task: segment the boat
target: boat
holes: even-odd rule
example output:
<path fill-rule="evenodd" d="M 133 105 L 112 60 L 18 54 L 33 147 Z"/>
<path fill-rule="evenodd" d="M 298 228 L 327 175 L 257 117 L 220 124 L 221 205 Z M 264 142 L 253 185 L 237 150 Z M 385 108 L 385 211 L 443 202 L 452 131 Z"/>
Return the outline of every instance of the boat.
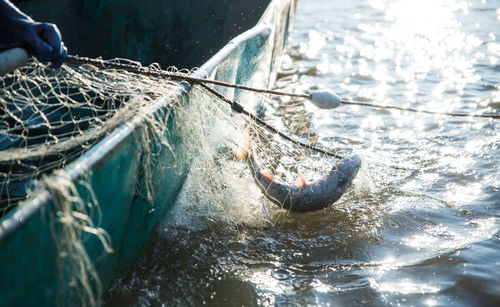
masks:
<path fill-rule="evenodd" d="M 189 133 L 182 133 L 176 125 L 176 112 L 171 105 L 176 98 L 185 104 L 204 103 L 191 95 L 191 86 L 183 82 L 183 89 L 167 97 L 158 97 L 144 108 L 144 112 L 161 119 L 167 126 L 168 151 L 161 142 L 150 144 L 156 154 L 154 161 L 147 158 L 148 152 L 139 141 L 144 133 L 144 121 L 135 118 L 119 126 L 67 165 L 49 174 L 48 178 L 56 176 L 70 182 L 78 192 L 80 199 L 99 202 L 100 209 L 90 214 L 88 224 L 98 227 L 99 233 L 90 233 L 77 229 L 63 237 L 65 229 L 57 226 L 55 220 L 61 218 L 58 203 L 61 196 L 54 186 L 43 185 L 32 191 L 0 219 L 0 306 L 94 305 L 99 303 L 99 298 L 139 257 L 151 234 L 168 215 L 188 175 L 192 160 L 183 156 L 182 138 L 188 137 Z M 126 1 L 53 0 L 44 2 L 23 0 L 17 6 L 36 20 L 56 23 L 60 29 L 70 53 L 92 58 L 98 57 L 131 59 L 147 65 L 155 61 L 164 67 L 174 64 L 179 67 L 200 67 L 192 74 L 199 78 L 209 78 L 256 87 L 267 88 L 273 84 L 280 55 L 283 51 L 296 6 L 295 0 L 183 1 L 168 0 Z M 76 261 L 85 263 L 72 263 L 68 255 L 78 250 L 87 257 Z M 148 179 L 155 195 L 154 199 L 143 193 L 138 193 L 138 186 L 145 191 Z M 224 94 L 237 100 L 241 91 L 224 89 Z M 75 211 L 72 199 L 66 200 Z M 149 167 L 150 174 L 144 171 L 146 163 Z"/>

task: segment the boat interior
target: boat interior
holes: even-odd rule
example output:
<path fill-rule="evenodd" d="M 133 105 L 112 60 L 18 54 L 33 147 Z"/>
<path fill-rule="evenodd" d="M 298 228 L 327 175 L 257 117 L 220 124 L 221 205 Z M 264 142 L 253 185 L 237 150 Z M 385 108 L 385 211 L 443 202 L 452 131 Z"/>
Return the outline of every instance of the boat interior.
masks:
<path fill-rule="evenodd" d="M 120 58 L 139 62 L 143 65 L 158 63 L 163 69 L 172 66 L 190 69 L 200 66 L 233 38 L 256 24 L 271 0 L 213 0 L 209 1 L 189 0 L 150 0 L 146 1 L 126 0 L 56 0 L 50 1 L 22 0 L 13 2 L 24 12 L 37 21 L 49 22 L 57 25 L 70 54 L 93 58 L 111 59 Z M 95 93 L 87 93 L 78 101 L 79 89 L 74 85 L 58 84 L 57 90 L 65 97 L 72 97 L 74 104 L 60 103 L 59 97 L 46 94 L 55 89 L 36 85 L 36 80 L 17 81 L 8 76 L 1 79 L 2 88 L 17 95 L 4 94 L 0 112 L 0 127 L 8 132 L 0 136 L 0 150 L 47 144 L 59 138 L 81 133 L 100 118 L 106 118 L 106 113 L 115 112 L 127 98 L 107 99 Z M 95 140 L 56 153 L 38 156 L 30 159 L 0 161 L 0 181 L 0 217 L 18 202 L 23 200 L 32 188 L 34 180 L 55 169 L 63 167 L 81 155 Z M 41 103 L 26 104 L 30 97 L 44 97 L 49 97 Z M 84 101 L 91 102 L 91 108 L 85 106 Z M 56 121 L 62 122 L 57 126 Z"/>
<path fill-rule="evenodd" d="M 200 66 L 235 36 L 255 25 L 271 0 L 215 0 L 206 1 L 192 0 L 150 0 L 146 1 L 128 0 L 55 0 L 51 1 L 23 0 L 13 2 L 35 20 L 54 23 L 58 26 L 70 54 L 88 57 L 108 59 L 113 58 L 124 58 L 141 62 L 144 66 L 157 62 L 163 67 L 173 66 L 189 69 Z"/>

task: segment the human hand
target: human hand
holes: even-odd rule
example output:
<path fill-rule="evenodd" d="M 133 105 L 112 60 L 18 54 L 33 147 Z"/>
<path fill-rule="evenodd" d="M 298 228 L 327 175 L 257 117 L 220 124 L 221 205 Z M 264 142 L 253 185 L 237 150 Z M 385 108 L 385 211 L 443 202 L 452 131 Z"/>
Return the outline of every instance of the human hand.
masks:
<path fill-rule="evenodd" d="M 36 22 L 22 12 L 7 0 L 0 0 L 0 43 L 9 48 L 14 47 L 22 47 L 37 58 L 40 62 L 51 62 L 53 67 L 60 67 L 67 57 L 67 49 L 62 41 L 61 35 L 56 25 L 48 23 Z"/>
<path fill-rule="evenodd" d="M 26 29 L 23 36 L 25 43 L 29 46 L 28 51 L 34 55 L 40 62 L 51 62 L 53 67 L 60 67 L 67 57 L 67 49 L 62 41 L 61 35 L 56 25 L 47 23 L 33 22 Z"/>

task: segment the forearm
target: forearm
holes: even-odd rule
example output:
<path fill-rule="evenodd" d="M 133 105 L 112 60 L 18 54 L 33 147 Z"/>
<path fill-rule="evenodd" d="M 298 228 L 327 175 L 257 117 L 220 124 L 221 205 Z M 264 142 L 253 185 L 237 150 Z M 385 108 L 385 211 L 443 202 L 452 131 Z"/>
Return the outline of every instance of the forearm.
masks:
<path fill-rule="evenodd" d="M 0 0 L 0 19 L 5 20 L 5 18 L 10 19 L 26 19 L 32 21 L 30 17 L 21 12 L 17 7 L 13 5 L 10 1 L 6 0 Z"/>
<path fill-rule="evenodd" d="M 67 50 L 62 41 L 61 35 L 56 25 L 48 23 L 36 22 L 20 10 L 8 0 L 0 0 L 0 47 L 9 48 L 18 46 L 23 48 L 29 53 L 33 55 L 41 62 L 50 62 L 56 67 L 60 66 L 66 58 L 67 54 Z"/>
<path fill-rule="evenodd" d="M 25 45 L 25 43 L 22 36 L 22 32 L 25 31 L 27 24 L 33 22 L 31 18 L 23 13 L 8 0 L 0 0 L 0 44 L 7 46 Z"/>

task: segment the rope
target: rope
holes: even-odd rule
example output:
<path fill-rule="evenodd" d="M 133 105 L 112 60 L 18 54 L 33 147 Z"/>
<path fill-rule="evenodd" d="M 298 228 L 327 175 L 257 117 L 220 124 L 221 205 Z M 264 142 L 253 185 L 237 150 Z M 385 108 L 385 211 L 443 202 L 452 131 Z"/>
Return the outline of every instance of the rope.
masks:
<path fill-rule="evenodd" d="M 426 110 L 423 110 L 412 108 L 393 106 L 389 106 L 367 103 L 352 101 L 348 101 L 342 100 L 341 102 L 342 104 L 351 105 L 363 106 L 368 107 L 386 109 L 392 109 L 406 111 L 423 113 L 430 114 L 446 115 L 450 116 L 463 117 L 478 117 L 487 118 L 500 119 L 500 114 L 492 114 L 486 113 L 480 114 L 462 113 L 442 112 Z"/>
<path fill-rule="evenodd" d="M 227 98 L 214 90 L 205 84 L 201 83 L 199 85 L 216 97 L 230 105 L 235 112 L 240 113 L 248 117 L 253 121 L 259 125 L 265 128 L 271 132 L 278 135 L 284 139 L 292 143 L 317 152 L 340 159 L 344 157 L 328 150 L 305 143 L 301 141 L 295 139 L 285 134 L 274 127 L 268 124 L 261 119 L 246 110 L 238 103 Z"/>
<path fill-rule="evenodd" d="M 312 99 L 312 94 L 299 94 L 263 89 L 255 88 L 237 84 L 214 80 L 194 77 L 184 73 L 173 72 L 137 65 L 105 61 L 100 59 L 68 55 L 66 63 L 70 64 L 79 65 L 90 64 L 99 68 L 108 69 L 119 69 L 134 73 L 150 76 L 164 77 L 176 80 L 188 81 L 199 85 L 216 97 L 230 105 L 235 112 L 243 114 L 259 125 L 273 133 L 292 143 L 314 151 L 340 159 L 344 157 L 328 150 L 308 144 L 295 139 L 285 134 L 244 109 L 239 103 L 230 100 L 206 85 L 206 83 L 221 86 L 262 93 L 300 98 Z M 442 112 L 403 107 L 381 105 L 345 100 L 341 100 L 341 103 L 347 105 L 354 105 L 375 108 L 388 109 L 392 109 L 404 111 L 443 115 L 461 117 L 476 117 L 500 119 L 500 114 L 487 114 L 489 113 L 477 114 Z"/>
<path fill-rule="evenodd" d="M 122 69 L 131 72 L 151 76 L 158 76 L 170 78 L 178 80 L 190 81 L 199 85 L 216 97 L 230 105 L 233 110 L 246 116 L 259 125 L 271 132 L 296 145 L 339 159 L 344 157 L 328 150 L 311 145 L 295 139 L 287 135 L 246 110 L 238 103 L 227 98 L 206 85 L 205 83 L 209 83 L 217 85 L 253 91 L 255 92 L 268 93 L 278 95 L 289 95 L 291 94 L 271 90 L 257 89 L 245 86 L 207 79 L 193 77 L 182 73 L 170 72 L 162 70 L 154 70 L 144 67 L 127 64 L 106 62 L 99 59 L 86 58 L 69 55 L 66 63 L 78 65 L 89 64 L 106 69 Z M 299 97 L 306 98 L 310 95 L 293 94 L 294 97 Z"/>
<path fill-rule="evenodd" d="M 184 73 L 173 72 L 135 65 L 113 62 L 109 62 L 99 59 L 75 56 L 73 55 L 68 55 L 66 63 L 77 65 L 89 64 L 106 69 L 121 69 L 129 72 L 152 76 L 158 76 L 165 77 L 177 80 L 189 81 L 197 84 L 206 83 L 243 90 L 253 91 L 254 92 L 271 94 L 281 96 L 286 96 L 310 99 L 312 95 L 304 94 L 297 94 L 265 89 L 255 88 L 237 84 L 214 80 L 194 77 Z"/>
<path fill-rule="evenodd" d="M 184 73 L 173 72 L 135 65 L 112 62 L 107 62 L 101 59 L 82 57 L 72 55 L 68 55 L 66 63 L 78 65 L 89 64 L 106 69 L 120 69 L 131 72 L 151 76 L 159 76 L 179 80 L 187 81 L 198 84 L 206 83 L 243 90 L 247 90 L 253 92 L 264 93 L 281 96 L 286 96 L 298 98 L 303 98 L 312 100 L 312 94 L 298 94 L 264 89 L 256 88 L 230 83 L 214 80 L 194 77 Z M 390 106 L 367 103 L 345 100 L 341 100 L 341 103 L 347 105 L 355 105 L 374 108 L 391 109 L 413 112 L 461 117 L 480 117 L 485 118 L 500 119 L 500 114 L 485 113 L 481 114 L 442 112 L 394 106 Z"/>

